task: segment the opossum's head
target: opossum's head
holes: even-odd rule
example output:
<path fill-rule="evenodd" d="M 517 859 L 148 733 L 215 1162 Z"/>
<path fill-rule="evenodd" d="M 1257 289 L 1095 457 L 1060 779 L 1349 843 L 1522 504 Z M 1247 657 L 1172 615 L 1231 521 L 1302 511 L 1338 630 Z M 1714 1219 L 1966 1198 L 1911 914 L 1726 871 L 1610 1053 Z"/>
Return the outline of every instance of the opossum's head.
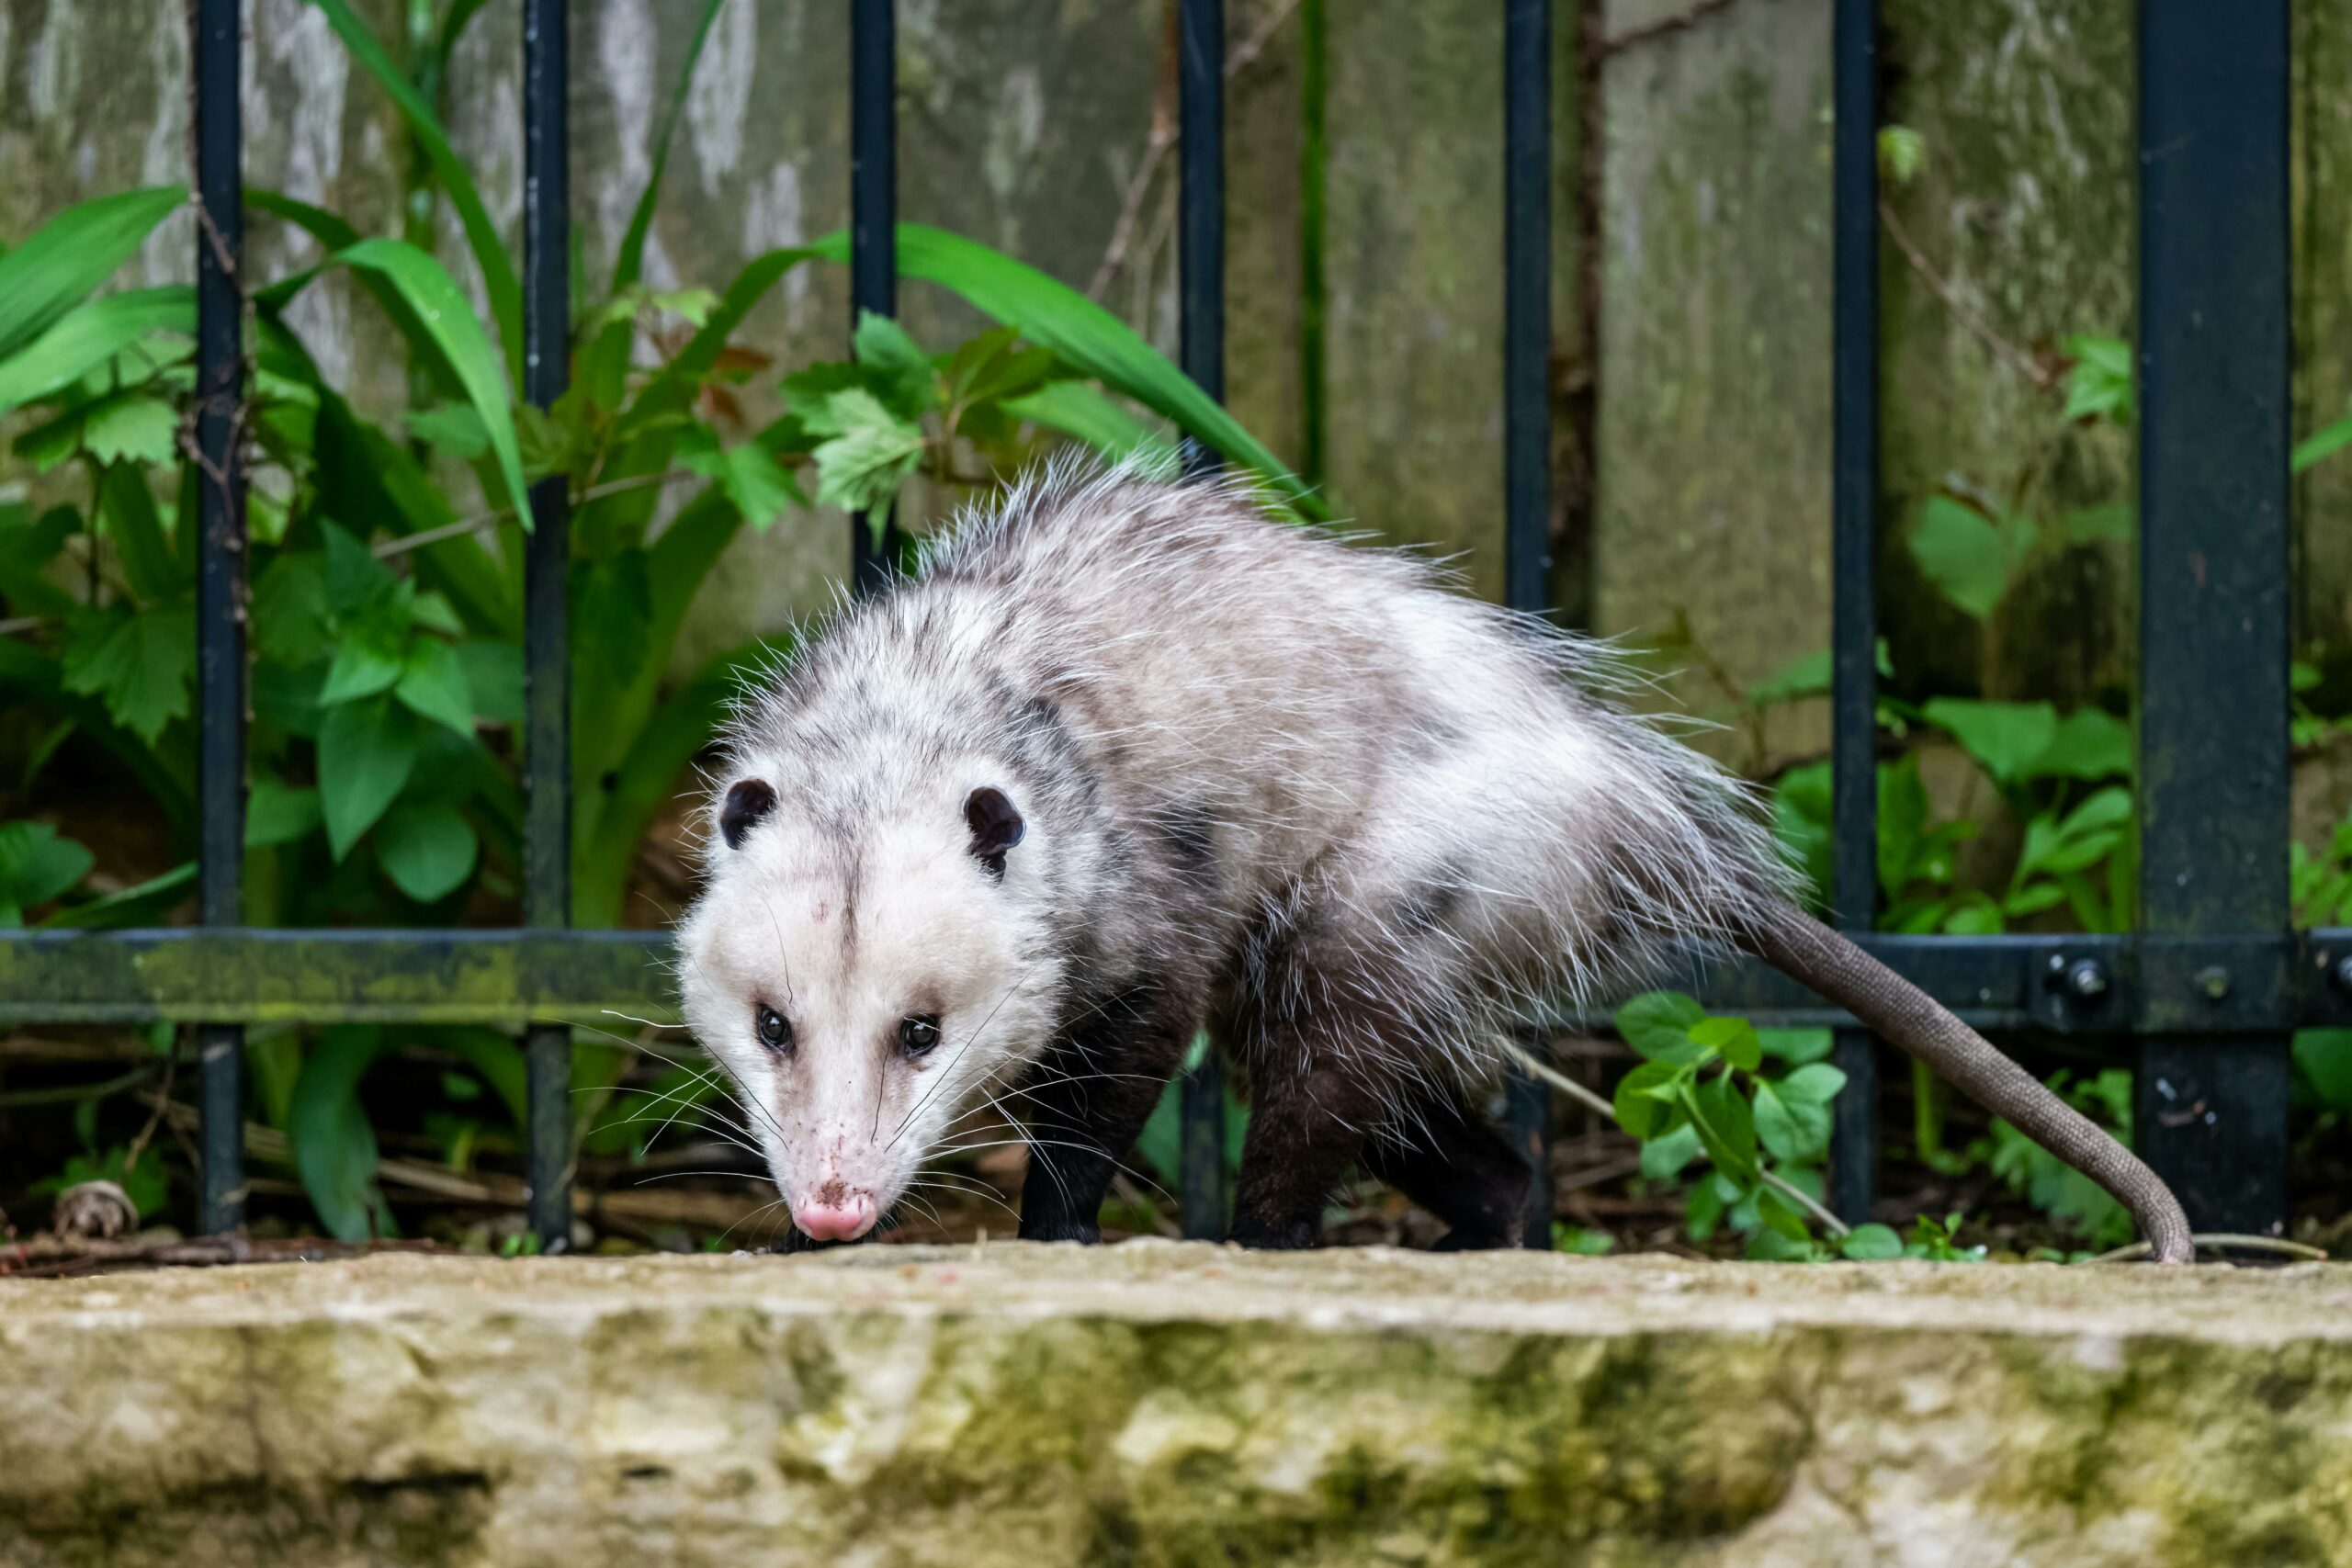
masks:
<path fill-rule="evenodd" d="M 971 1124 L 967 1119 L 1044 1039 L 1059 978 L 1035 906 L 1035 860 L 1045 848 L 1005 788 L 949 778 L 858 810 L 853 822 L 751 772 L 731 779 L 714 801 L 709 885 L 679 932 L 685 1020 L 743 1098 L 745 1130 L 755 1135 L 797 1229 L 818 1241 L 865 1236 L 908 1190 L 923 1160 Z"/>

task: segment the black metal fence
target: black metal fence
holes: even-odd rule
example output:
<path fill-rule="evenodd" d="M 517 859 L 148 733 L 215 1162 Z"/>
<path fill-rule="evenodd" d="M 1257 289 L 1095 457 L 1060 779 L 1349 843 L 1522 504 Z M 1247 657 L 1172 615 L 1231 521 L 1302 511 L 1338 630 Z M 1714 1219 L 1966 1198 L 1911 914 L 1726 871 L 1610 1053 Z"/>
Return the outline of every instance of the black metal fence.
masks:
<path fill-rule="evenodd" d="M 2139 931 L 2130 934 L 1917 938 L 1868 934 L 1876 894 L 1872 568 L 1878 492 L 1876 0 L 1835 0 L 1834 735 L 1836 910 L 1867 946 L 1981 1029 L 2049 1031 L 2137 1048 L 2139 1144 L 2204 1229 L 2265 1230 L 2282 1217 L 2290 1031 L 2352 1021 L 2352 929 L 2293 933 L 2288 902 L 2289 11 L 2283 0 L 2216 9 L 2193 0 L 2139 4 L 2141 525 L 2139 798 L 2143 871 Z M 325 1019 L 490 1023 L 522 1029 L 528 1052 L 531 1221 L 551 1249 L 569 1235 L 570 1021 L 663 1005 L 665 936 L 569 930 L 567 501 L 560 479 L 535 489 L 526 578 L 526 929 L 430 932 L 258 931 L 241 926 L 245 694 L 245 529 L 237 422 L 243 398 L 238 0 L 196 0 L 200 534 L 201 928 L 106 933 L 11 933 L 0 942 L 0 1021 L 187 1022 L 200 1047 L 204 1227 L 225 1232 L 242 1223 L 242 1028 L 258 1021 Z M 1511 605 L 1542 610 L 1547 583 L 1552 0 L 1500 0 L 1504 26 L 1506 585 Z M 569 345 L 566 0 L 524 0 L 526 397 L 545 406 L 564 389 Z M 1181 0 L 1181 331 L 1183 367 L 1214 397 L 1223 385 L 1222 0 Z M 854 306 L 888 313 L 895 307 L 894 49 L 891 0 L 852 0 Z M 1849 1026 L 1837 1038 L 1850 1086 L 1837 1109 L 1832 1197 L 1843 1213 L 1860 1215 L 1871 1198 L 1874 1047 Z M 1214 1058 L 1186 1083 L 1183 1182 L 1187 1233 L 1216 1235 L 1224 1214 L 1222 1092 Z M 1710 1003 L 1783 1021 L 1849 1023 L 1782 978 L 1751 964 L 1706 977 Z M 1514 1123 L 1534 1139 L 1547 1117 L 1539 1089 L 1513 1089 Z M 851 528 L 857 581 L 870 585 L 882 562 L 862 521 Z"/>

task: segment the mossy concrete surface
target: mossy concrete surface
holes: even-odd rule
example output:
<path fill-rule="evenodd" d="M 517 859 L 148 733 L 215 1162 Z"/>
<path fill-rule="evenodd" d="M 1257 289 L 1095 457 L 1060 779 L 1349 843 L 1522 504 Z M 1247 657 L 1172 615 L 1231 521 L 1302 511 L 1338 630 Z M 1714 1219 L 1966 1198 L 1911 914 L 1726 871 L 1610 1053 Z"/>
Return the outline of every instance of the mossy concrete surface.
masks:
<path fill-rule="evenodd" d="M 2272 1272 L 1983 1266 L 1766 1267 L 1518 1255 L 1465 1258 L 1360 1251 L 1271 1258 L 1172 1243 L 1102 1248 L 865 1249 L 820 1258 L 512 1261 L 424 1258 L 0 1284 L 0 1561 L 12 1564 L 876 1564 L 1252 1563 L 2100 1564 L 2314 1563 L 2352 1560 L 2352 1269 L 2315 1265 Z"/>

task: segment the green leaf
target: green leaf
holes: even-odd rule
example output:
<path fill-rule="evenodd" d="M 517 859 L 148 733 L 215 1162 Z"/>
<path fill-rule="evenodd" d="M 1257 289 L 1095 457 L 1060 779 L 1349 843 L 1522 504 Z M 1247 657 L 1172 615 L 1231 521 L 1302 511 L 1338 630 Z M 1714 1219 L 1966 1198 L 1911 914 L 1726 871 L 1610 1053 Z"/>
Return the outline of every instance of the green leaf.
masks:
<path fill-rule="evenodd" d="M 1666 1089 L 1676 1080 L 1679 1069 L 1666 1062 L 1653 1061 L 1637 1065 L 1620 1080 L 1613 1096 L 1614 1115 L 1622 1130 L 1637 1138 L 1647 1138 L 1668 1128 L 1670 1118 L 1668 1103 L 1657 1097 L 1658 1091 Z"/>
<path fill-rule="evenodd" d="M 653 144 L 651 166 L 616 258 L 612 292 L 616 295 L 637 284 L 641 276 L 643 254 L 680 116 L 688 99 L 694 78 L 713 24 L 727 0 L 707 0 L 684 57 Z"/>
<path fill-rule="evenodd" d="M 488 723 L 513 726 L 524 723 L 524 667 L 520 647 L 511 642 L 469 641 L 458 645 L 457 651 L 478 716 Z"/>
<path fill-rule="evenodd" d="M 1757 1217 L 1769 1233 L 1790 1242 L 1810 1246 L 1813 1240 L 1811 1230 L 1803 1213 L 1779 1193 L 1765 1188 L 1755 1194 L 1755 1207 Z"/>
<path fill-rule="evenodd" d="M 1817 1062 L 1830 1054 L 1834 1045 L 1833 1034 L 1828 1029 L 1765 1029 L 1758 1032 L 1765 1053 L 1792 1066 L 1799 1066 Z"/>
<path fill-rule="evenodd" d="M 474 734 L 473 699 L 464 663 L 452 645 L 433 637 L 418 637 L 412 646 L 394 692 L 399 701 L 419 716 L 442 724 L 469 738 Z"/>
<path fill-rule="evenodd" d="M 1707 1018 L 1704 1009 L 1696 999 L 1683 993 L 1660 991 L 1635 997 L 1616 1010 L 1611 1021 L 1629 1047 L 1646 1058 L 1682 1066 L 1698 1059 L 1702 1050 L 1690 1040 L 1690 1029 Z"/>
<path fill-rule="evenodd" d="M 2020 776 L 2027 778 L 2064 777 L 2090 781 L 2130 776 L 2133 765 L 2132 730 L 2125 722 L 2097 707 L 2083 707 L 2061 719 L 2048 745 L 2023 766 Z"/>
<path fill-rule="evenodd" d="M 2061 339 L 2061 347 L 2075 360 L 2065 374 L 2066 400 L 2061 417 L 2067 420 L 2104 417 L 2128 423 L 2133 416 L 2132 354 L 2131 344 L 2118 338 L 2088 334 L 2071 334 Z"/>
<path fill-rule="evenodd" d="M 0 361 L 0 412 L 56 395 L 151 334 L 166 332 L 191 340 L 190 344 L 155 351 L 158 360 L 172 360 L 192 348 L 195 308 L 193 288 L 184 284 L 119 292 L 79 304 L 17 353 Z"/>
<path fill-rule="evenodd" d="M 2294 446 L 2290 458 L 2290 472 L 2300 474 L 2348 446 L 2352 446 L 2352 412 L 2342 416 L 2315 431 Z"/>
<path fill-rule="evenodd" d="M 1756 1133 L 1764 1148 L 1780 1161 L 1803 1164 L 1818 1158 L 1826 1151 L 1831 1123 L 1829 1110 L 1825 1104 L 1783 1094 L 1775 1084 L 1759 1080 L 1755 1086 L 1754 1120 Z"/>
<path fill-rule="evenodd" d="M 1841 1069 L 1826 1063 L 1815 1062 L 1798 1067 L 1774 1084 L 1780 1097 L 1791 1101 L 1825 1105 L 1833 1100 L 1845 1086 L 1848 1077 Z"/>
<path fill-rule="evenodd" d="M 1877 152 L 1880 168 L 1891 186 L 1899 187 L 1910 184 L 1924 168 L 1927 156 L 1926 138 L 1916 129 L 1896 124 L 1883 126 L 1878 131 Z"/>
<path fill-rule="evenodd" d="M 336 651 L 319 698 L 322 705 L 331 706 L 375 695 L 390 688 L 401 677 L 405 664 L 397 644 L 388 647 L 373 640 L 355 637 L 345 640 Z"/>
<path fill-rule="evenodd" d="M 1855 1227 L 1837 1244 L 1844 1257 L 1855 1261 L 1883 1261 L 1901 1258 L 1904 1253 L 1904 1245 L 1899 1235 L 1890 1227 L 1882 1224 L 1867 1223 Z"/>
<path fill-rule="evenodd" d="M 344 1025 L 327 1030 L 305 1060 L 292 1094 L 287 1130 L 303 1185 L 327 1231 L 340 1240 L 355 1244 L 392 1233 L 389 1211 L 376 1180 L 380 1157 L 372 1125 L 358 1098 L 359 1082 L 379 1054 L 381 1034 L 370 1025 Z"/>
<path fill-rule="evenodd" d="M 518 509 L 528 528 L 527 491 L 504 377 L 495 350 L 457 283 L 436 259 L 406 242 L 381 237 L 364 241 L 337 254 L 330 262 L 382 278 L 405 300 L 423 327 L 428 349 L 440 357 L 480 418 L 506 491 L 507 503 Z M 340 6 L 342 0 L 312 0 L 312 4 Z"/>
<path fill-rule="evenodd" d="M 339 863 L 395 799 L 413 771 L 418 750 L 417 726 L 405 708 L 395 705 L 386 696 L 329 708 L 322 724 L 318 744 L 320 786 L 331 852 Z"/>
<path fill-rule="evenodd" d="M 1662 1180 L 1675 1177 L 1702 1152 L 1697 1130 L 1686 1120 L 1669 1131 L 1648 1139 L 1642 1144 L 1639 1154 L 1640 1174 L 1648 1179 Z"/>
<path fill-rule="evenodd" d="M 679 444 L 679 459 L 683 467 L 714 479 L 731 505 L 755 528 L 763 532 L 789 509 L 808 505 L 808 499 L 791 475 L 761 445 L 748 441 L 722 450 L 707 428 L 695 425 Z"/>
<path fill-rule="evenodd" d="M 191 580 L 175 555 L 144 468 L 120 462 L 103 470 L 97 486 L 101 515 L 135 596 L 146 604 L 162 601 L 183 590 Z"/>
<path fill-rule="evenodd" d="M 1938 697 L 1926 702 L 1921 712 L 1926 720 L 1950 732 L 1963 749 L 1997 783 L 2007 784 L 2022 780 L 2030 764 L 2048 751 L 2059 730 L 2056 711 L 2051 704 L 1984 701 Z"/>
<path fill-rule="evenodd" d="M 1984 516 L 1950 496 L 1939 493 L 1928 497 L 1909 540 L 1910 550 L 1926 578 L 1954 605 L 1980 620 L 1989 615 L 2007 592 L 2008 570 L 2008 552 L 1998 530 Z"/>
<path fill-rule="evenodd" d="M 926 225 L 901 222 L 896 231 L 899 273 L 948 288 L 995 321 L 1018 327 L 1028 342 L 1049 350 L 1063 363 L 1174 423 L 1227 457 L 1260 475 L 1291 506 L 1311 518 L 1326 515 L 1321 501 L 1231 415 L 1117 317 L 1074 288 L 978 242 Z M 847 262 L 848 235 L 837 231 L 808 248 L 835 261 Z"/>
<path fill-rule="evenodd" d="M 360 538 L 340 526 L 330 523 L 322 525 L 321 535 L 324 546 L 322 582 L 327 606 L 339 617 L 356 616 L 396 583 L 396 575 L 379 559 Z"/>
<path fill-rule="evenodd" d="M 5 364 L 55 326 L 137 250 L 162 220 L 187 201 L 186 187 L 175 186 L 122 193 L 82 202 L 60 213 L 14 249 L 0 255 L 0 364 Z"/>
<path fill-rule="evenodd" d="M 388 875 L 405 895 L 420 903 L 435 903 L 461 886 L 473 873 L 480 850 L 475 831 L 457 807 L 446 804 L 421 805 L 406 801 L 386 815 L 377 836 L 378 856 Z"/>
<path fill-rule="evenodd" d="M 894 412 L 865 389 L 856 388 L 831 394 L 820 405 L 804 412 L 804 423 L 811 433 L 827 436 L 811 452 L 819 468 L 818 502 L 849 510 L 884 512 L 904 479 L 919 464 L 926 440 L 920 426 Z"/>
<path fill-rule="evenodd" d="M 2292 1041 L 2292 1057 L 2323 1105 L 2336 1111 L 2352 1111 L 2352 1029 L 2319 1029 L 2296 1032 Z"/>
<path fill-rule="evenodd" d="M 430 409 L 412 411 L 402 419 L 411 438 L 468 463 L 489 454 L 491 447 L 489 435 L 478 412 L 469 404 L 445 403 Z"/>
<path fill-rule="evenodd" d="M 163 465 L 175 457 L 179 415 L 168 401 L 151 396 L 134 395 L 106 399 L 86 416 L 82 426 L 82 447 L 98 462 Z"/>
<path fill-rule="evenodd" d="M 1688 1036 L 1694 1043 L 1713 1049 L 1730 1066 L 1752 1072 L 1760 1066 L 1762 1055 L 1761 1042 L 1753 1025 L 1744 1019 L 1734 1017 L 1710 1017 L 1689 1028 Z"/>
<path fill-rule="evenodd" d="M 869 387 L 876 388 L 891 411 L 910 421 L 938 406 L 937 374 L 930 359 L 896 320 L 870 310 L 860 312 L 854 337 L 854 358 Z"/>
<path fill-rule="evenodd" d="M 1720 1171 L 1745 1184 L 1756 1177 L 1757 1131 L 1750 1105 L 1728 1074 L 1685 1088 L 1684 1100 L 1709 1157 Z"/>
<path fill-rule="evenodd" d="M 68 692 L 101 696 L 111 718 L 152 745 L 167 723 L 189 712 L 189 687 L 195 672 L 195 614 L 192 606 L 183 604 L 119 615 L 90 615 L 78 624 L 65 649 L 62 669 L 62 684 Z"/>
<path fill-rule="evenodd" d="M 463 160 L 456 152 L 430 104 L 345 0 L 311 0 L 326 17 L 356 62 L 390 96 L 421 147 L 457 213 L 481 275 L 510 376 L 520 384 L 523 340 L 520 286 L 514 265 Z M 380 239 L 364 244 L 401 245 L 401 242 Z M 514 490 L 518 505 L 523 491 Z"/>
<path fill-rule="evenodd" d="M 247 849 L 266 849 L 300 840 L 318 829 L 322 819 L 320 792 L 313 788 L 290 786 L 267 772 L 256 773 L 248 797 L 245 836 Z"/>
<path fill-rule="evenodd" d="M 82 844 L 61 836 L 52 824 L 21 819 L 0 825 L 0 899 L 19 911 L 57 898 L 77 886 L 95 863 L 95 855 Z"/>
<path fill-rule="evenodd" d="M 1005 398 L 999 405 L 1008 415 L 1070 436 L 1114 461 L 1141 454 L 1148 462 L 1172 459 L 1177 447 L 1161 434 L 1142 423 L 1094 386 L 1074 379 L 1053 380 L 1019 396 Z"/>

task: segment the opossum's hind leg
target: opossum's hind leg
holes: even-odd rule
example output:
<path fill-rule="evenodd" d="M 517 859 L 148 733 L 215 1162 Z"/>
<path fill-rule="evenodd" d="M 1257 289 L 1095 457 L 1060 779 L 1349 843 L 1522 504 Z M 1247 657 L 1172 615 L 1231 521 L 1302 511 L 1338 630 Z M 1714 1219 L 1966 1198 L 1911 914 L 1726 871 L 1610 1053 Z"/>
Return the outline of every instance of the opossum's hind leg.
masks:
<path fill-rule="evenodd" d="M 1230 1239 L 1247 1247 L 1281 1250 L 1308 1249 L 1319 1244 L 1324 1211 L 1331 1190 L 1365 1150 L 1368 1130 L 1385 1116 L 1386 1098 L 1372 1089 L 1341 1053 L 1309 1040 L 1299 1040 L 1295 1061 L 1277 1058 L 1252 1070 L 1252 1100 L 1235 1195 Z"/>
<path fill-rule="evenodd" d="M 1521 1245 L 1521 1224 L 1531 1177 L 1529 1165 L 1495 1127 L 1453 1095 L 1424 1099 L 1409 1119 L 1402 1119 L 1366 1143 L 1362 1160 L 1369 1173 L 1396 1189 L 1450 1227 L 1436 1247 L 1442 1251 L 1503 1249 Z"/>
<path fill-rule="evenodd" d="M 1031 1150 L 1022 1194 L 1019 1235 L 1023 1239 L 1094 1243 L 1100 1239 L 1098 1214 L 1113 1176 L 1134 1144 L 1197 1029 L 1192 1011 L 1155 986 L 1128 987 L 1095 1009 L 1035 1065 L 1012 1103 L 1027 1125 Z"/>

